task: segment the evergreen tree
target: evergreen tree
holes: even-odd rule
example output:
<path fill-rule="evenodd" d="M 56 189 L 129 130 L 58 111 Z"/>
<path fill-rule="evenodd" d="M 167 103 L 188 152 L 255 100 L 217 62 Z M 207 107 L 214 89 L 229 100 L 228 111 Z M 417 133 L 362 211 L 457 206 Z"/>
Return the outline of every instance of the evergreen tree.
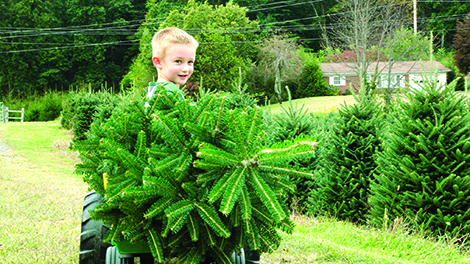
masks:
<path fill-rule="evenodd" d="M 355 105 L 342 105 L 328 139 L 324 144 L 326 149 L 322 150 L 319 164 L 314 173 L 314 184 L 309 201 L 309 212 L 315 215 L 326 213 L 345 220 L 356 221 L 364 219 L 369 210 L 368 199 L 370 192 L 369 186 L 375 170 L 374 156 L 379 145 L 378 132 L 382 123 L 382 117 L 379 103 L 373 97 L 362 95 Z"/>
<path fill-rule="evenodd" d="M 436 83 L 427 79 L 421 90 L 413 90 L 409 92 L 407 99 L 400 102 L 395 114 L 391 116 L 388 132 L 384 134 L 383 150 L 378 155 L 377 162 L 378 168 L 375 182 L 371 186 L 372 195 L 370 199 L 371 211 L 371 223 L 377 225 L 385 225 L 398 218 L 404 218 L 422 228 L 430 231 L 437 235 L 446 234 L 455 237 L 458 233 L 465 234 L 469 233 L 470 229 L 470 120 L 468 101 L 465 96 L 457 93 L 453 90 L 454 82 L 447 87 L 443 87 Z"/>
<path fill-rule="evenodd" d="M 269 125 L 266 130 L 268 133 L 267 141 L 272 144 L 295 139 L 296 137 L 308 135 L 317 135 L 316 125 L 314 121 L 316 119 L 306 111 L 309 109 L 304 109 L 304 103 L 299 106 L 293 103 L 292 100 L 290 91 L 287 86 L 286 89 L 288 96 L 288 105 L 285 104 L 280 106 L 282 111 L 280 114 L 276 114 L 266 113 L 264 118 Z M 291 209 L 299 213 L 303 212 L 307 201 L 312 183 L 311 179 L 300 178 L 292 179 L 292 181 L 296 187 L 296 192 L 287 196 L 287 202 Z M 299 164 L 300 167 L 313 168 L 312 164 L 315 164 L 318 154 L 317 154 Z"/>
<path fill-rule="evenodd" d="M 199 263 L 209 255 L 216 259 L 218 263 L 231 263 L 230 256 L 236 249 L 248 245 L 253 251 L 268 252 L 277 248 L 280 242 L 279 229 L 289 231 L 293 227 L 286 205 L 282 202 L 284 194 L 295 190 L 295 185 L 290 181 L 291 177 L 311 177 L 313 173 L 288 165 L 312 156 L 317 142 L 305 137 L 269 146 L 263 145 L 266 134 L 259 107 L 231 110 L 224 108 L 225 98 L 219 98 L 217 94 L 208 93 L 195 103 L 188 100 L 177 101 L 176 96 L 169 94 L 162 87 L 147 104 L 143 101 L 133 101 L 126 106 L 124 111 L 115 112 L 107 123 L 99 125 L 93 124 L 86 140 L 77 143 L 75 147 L 79 150 L 82 163 L 77 165 L 77 172 L 82 173 L 86 182 L 104 197 L 105 203 L 95 208 L 91 216 L 111 226 L 106 236 L 107 241 L 147 241 L 156 260 L 160 262 L 175 256 L 184 263 Z"/>

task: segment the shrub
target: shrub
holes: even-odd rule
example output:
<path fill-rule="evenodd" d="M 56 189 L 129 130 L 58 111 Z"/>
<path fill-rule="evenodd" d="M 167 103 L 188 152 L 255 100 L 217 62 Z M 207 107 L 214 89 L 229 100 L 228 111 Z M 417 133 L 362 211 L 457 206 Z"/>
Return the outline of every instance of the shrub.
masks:
<path fill-rule="evenodd" d="M 370 200 L 371 210 L 370 222 L 378 226 L 389 224 L 398 218 L 403 218 L 416 225 L 437 235 L 445 235 L 453 238 L 461 234 L 468 234 L 470 230 L 470 157 L 470 115 L 467 98 L 453 90 L 455 82 L 446 87 L 441 87 L 435 82 L 426 79 L 420 90 L 411 90 L 407 95 L 407 100 L 400 100 L 395 114 L 390 116 L 388 132 L 384 135 L 383 150 L 378 153 L 376 182 L 372 184 L 372 195 Z"/>
<path fill-rule="evenodd" d="M 325 144 L 321 154 L 320 160 L 314 174 L 314 183 L 309 200 L 309 213 L 314 215 L 325 214 L 332 215 L 342 220 L 356 221 L 365 219 L 369 209 L 368 200 L 370 193 L 370 183 L 373 179 L 375 168 L 374 156 L 380 143 L 378 133 L 380 127 L 382 123 L 380 105 L 374 98 L 362 96 L 358 103 L 350 106 L 344 105 L 339 109 L 339 114 L 334 122 L 329 138 Z"/>
<path fill-rule="evenodd" d="M 294 99 L 318 96 L 325 96 L 338 95 L 338 89 L 329 85 L 325 78 L 320 66 L 320 60 L 316 58 L 314 54 L 303 52 L 302 58 L 304 65 L 302 72 L 300 76 L 300 84 L 295 93 Z"/>
<path fill-rule="evenodd" d="M 75 122 L 74 118 L 76 111 L 78 108 L 80 95 L 76 92 L 74 91 L 70 91 L 67 95 L 66 99 L 64 100 L 63 105 L 62 116 L 60 122 L 62 127 L 66 129 L 72 129 L 73 125 L 74 121 Z"/>
<path fill-rule="evenodd" d="M 26 122 L 30 122 L 39 121 L 39 120 L 41 109 L 40 104 L 34 101 L 30 103 L 28 108 L 25 111 L 24 121 Z"/>
<path fill-rule="evenodd" d="M 62 110 L 62 94 L 54 92 L 48 92 L 43 96 L 33 99 L 35 100 L 24 99 L 25 116 L 24 118 L 26 122 L 43 121 L 49 121 L 57 119 L 59 117 Z M 14 110 L 20 110 L 15 108 Z"/>
<path fill-rule="evenodd" d="M 280 237 L 277 231 L 282 228 L 288 231 L 292 226 L 287 208 L 277 195 L 294 189 L 289 177 L 308 177 L 312 175 L 289 165 L 294 159 L 308 158 L 313 153 L 313 142 L 306 137 L 272 146 L 262 145 L 265 134 L 261 110 L 257 108 L 227 110 L 223 108 L 223 100 L 210 92 L 194 104 L 191 100 L 177 101 L 176 96 L 170 97 L 164 89 L 158 89 L 146 108 L 143 100 L 134 101 L 126 104 L 123 111 L 115 112 L 107 123 L 101 125 L 93 124 L 88 139 L 75 145 L 80 152 L 83 164 L 77 165 L 77 172 L 82 173 L 86 182 L 104 197 L 104 204 L 97 206 L 91 214 L 94 219 L 100 219 L 111 227 L 106 236 L 107 241 L 141 241 L 148 244 L 157 262 L 163 262 L 165 258 L 176 257 L 183 263 L 199 263 L 211 255 L 220 263 L 232 263 L 227 257 L 238 248 L 248 245 L 251 249 L 261 252 L 271 251 L 279 247 Z M 108 180 L 105 188 L 103 176 Z"/>
<path fill-rule="evenodd" d="M 289 100 L 289 105 L 285 107 L 281 105 L 282 114 L 274 115 L 265 112 L 265 122 L 267 125 L 267 130 L 268 136 L 267 141 L 272 144 L 288 141 L 306 135 L 311 136 L 315 136 L 317 140 L 321 140 L 328 130 L 332 119 L 326 119 L 332 115 L 316 115 L 308 113 L 303 104 L 299 106 L 294 104 Z M 311 180 L 302 178 L 291 179 L 296 186 L 296 191 L 286 197 L 287 204 L 299 213 L 303 213 L 306 207 L 308 196 L 310 195 L 309 191 L 313 184 Z M 322 150 L 321 146 L 315 154 L 307 160 L 295 162 L 297 166 L 305 168 L 309 170 L 313 170 L 318 160 L 318 155 Z M 288 88 L 286 93 L 290 94 Z"/>
<path fill-rule="evenodd" d="M 247 72 L 246 75 L 248 90 L 253 92 L 255 94 L 261 94 L 263 95 L 259 103 L 265 104 L 269 102 L 274 103 L 278 103 L 277 96 L 274 90 L 275 81 L 273 77 L 272 78 L 268 78 L 264 76 L 260 68 L 256 66 L 252 66 Z M 283 94 L 281 95 L 284 101 L 288 97 Z"/>
<path fill-rule="evenodd" d="M 77 141 L 84 140 L 92 122 L 96 122 L 101 123 L 107 120 L 118 105 L 122 103 L 123 99 L 121 96 L 117 96 L 110 93 L 104 92 L 91 93 L 89 92 L 71 92 L 68 97 L 68 99 L 64 104 L 64 109 L 61 121 L 62 127 L 73 130 L 73 134 L 74 136 L 73 141 Z"/>
<path fill-rule="evenodd" d="M 62 110 L 62 98 L 61 94 L 57 93 L 48 93 L 42 98 L 41 103 L 41 107 L 38 121 L 49 121 L 57 119 L 59 117 Z"/>
<path fill-rule="evenodd" d="M 239 76 L 237 84 L 232 84 L 231 92 L 226 97 L 225 103 L 225 107 L 229 109 L 252 107 L 256 107 L 258 100 L 251 95 L 248 91 L 248 84 L 243 84 L 243 78 L 241 68 L 239 68 Z"/>
<path fill-rule="evenodd" d="M 272 143 L 276 143 L 281 142 L 285 140 L 289 140 L 301 135 L 308 135 L 312 132 L 313 124 L 309 115 L 303 104 L 299 106 L 293 104 L 291 98 L 289 89 L 287 88 L 288 97 L 289 99 L 287 107 L 285 102 L 281 107 L 282 113 L 278 115 L 267 115 L 267 120 L 265 121 L 269 124 L 268 129 L 268 141 Z"/>

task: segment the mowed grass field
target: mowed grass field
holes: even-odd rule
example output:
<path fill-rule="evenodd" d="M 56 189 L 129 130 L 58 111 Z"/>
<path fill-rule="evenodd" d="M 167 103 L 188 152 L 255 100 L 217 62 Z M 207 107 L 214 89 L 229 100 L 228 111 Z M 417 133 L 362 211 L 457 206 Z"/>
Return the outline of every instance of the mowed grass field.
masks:
<path fill-rule="evenodd" d="M 343 104 L 351 105 L 357 103 L 352 95 L 345 96 L 331 96 L 315 97 L 298 99 L 292 100 L 293 107 L 300 107 L 303 103 L 304 107 L 303 111 L 314 112 L 326 112 L 337 109 L 339 107 Z M 273 114 L 277 114 L 282 113 L 281 105 L 277 104 L 262 106 L 263 109 L 272 113 Z M 289 102 L 283 102 L 282 105 L 284 108 L 289 106 Z"/>
<path fill-rule="evenodd" d="M 87 191 L 87 187 L 80 177 L 73 173 L 74 165 L 77 161 L 74 154 L 67 148 L 70 137 L 68 131 L 61 129 L 58 122 L 20 123 L 11 123 L 0 123 L 0 141 L 7 144 L 9 152 L 0 154 L 0 263 L 78 263 L 78 251 L 80 227 L 83 198 Z"/>
<path fill-rule="evenodd" d="M 78 161 L 76 155 L 67 148 L 71 138 L 70 132 L 61 128 L 58 121 L 30 123 L 0 123 L 0 141 L 7 144 L 9 152 L 0 154 L 0 263 L 78 263 L 80 226 L 83 200 L 88 188 L 79 175 L 73 174 L 74 166 Z M 262 254 L 261 263 L 412 263 L 470 263 L 470 259 L 467 249 L 452 244 L 452 238 L 439 238 L 432 240 L 411 232 L 402 224 L 382 230 L 340 221 L 329 218 L 315 218 L 293 215 L 293 219 L 297 225 L 292 235 L 281 233 L 283 240 L 279 248 L 271 254 Z M 306 107 L 313 112 L 324 112 L 332 108 L 337 108 L 348 97 L 335 97 L 331 98 L 316 98 L 309 100 L 303 99 Z M 280 110 L 279 106 L 273 105 L 271 111 L 276 112 L 276 106 Z M 355 103 L 353 98 L 345 103 Z"/>

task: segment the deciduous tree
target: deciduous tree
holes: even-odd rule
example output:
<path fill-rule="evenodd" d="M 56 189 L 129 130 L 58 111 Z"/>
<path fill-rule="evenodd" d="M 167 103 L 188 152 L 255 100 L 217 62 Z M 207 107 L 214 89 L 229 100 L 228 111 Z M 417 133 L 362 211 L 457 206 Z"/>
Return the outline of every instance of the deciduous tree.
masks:
<path fill-rule="evenodd" d="M 454 37 L 452 47 L 456 52 L 454 55 L 455 63 L 460 72 L 465 75 L 470 72 L 470 44 L 469 46 L 470 40 L 470 15 L 467 15 L 466 19 L 457 25 L 457 32 Z"/>
<path fill-rule="evenodd" d="M 362 84 L 370 83 L 369 88 L 374 86 L 377 82 L 381 74 L 386 75 L 388 79 L 391 79 L 391 71 L 392 67 L 396 61 L 407 60 L 412 58 L 416 59 L 420 59 L 422 55 L 411 51 L 416 50 L 422 51 L 427 49 L 417 49 L 414 40 L 421 36 L 410 37 L 410 31 L 403 28 L 404 22 L 408 11 L 408 6 L 402 4 L 398 1 L 364 0 L 341 0 L 342 12 L 338 14 L 337 23 L 325 26 L 325 45 L 332 50 L 338 50 L 342 52 L 350 49 L 354 58 L 349 58 L 350 63 L 346 64 L 359 76 L 359 83 L 355 83 L 351 80 L 357 88 Z M 392 99 L 391 92 L 396 88 L 391 82 L 387 82 L 386 93 L 386 104 L 388 105 Z M 384 68 L 379 68 L 378 62 L 385 60 L 387 66 Z M 401 43 L 406 40 L 408 43 L 413 42 L 413 44 L 406 46 Z"/>
<path fill-rule="evenodd" d="M 156 30 L 168 27 L 178 27 L 186 30 L 189 34 L 193 35 L 200 44 L 196 53 L 195 69 L 192 78 L 191 82 L 198 82 L 202 77 L 204 86 L 213 89 L 224 90 L 231 86 L 235 82 L 238 75 L 239 66 L 244 71 L 251 66 L 252 62 L 256 56 L 257 52 L 255 45 L 258 37 L 255 33 L 258 29 L 258 25 L 256 21 L 250 21 L 246 14 L 246 9 L 230 2 L 225 5 L 212 6 L 207 3 L 202 4 L 192 0 L 190 0 L 184 8 L 171 11 L 163 23 L 158 28 L 154 27 L 149 27 L 145 29 L 145 34 L 150 36 L 158 31 Z M 151 64 L 151 49 L 148 47 L 143 49 L 140 55 L 135 68 L 144 67 L 146 73 L 154 73 L 148 75 L 144 81 L 134 78 L 130 78 L 129 83 L 134 80 L 139 88 L 147 86 L 149 78 L 156 75 L 156 70 Z M 147 17 L 147 21 L 151 21 L 155 17 Z M 149 46 L 150 42 L 140 44 Z"/>
<path fill-rule="evenodd" d="M 284 35 L 273 35 L 272 37 L 266 39 L 262 42 L 259 54 L 259 68 L 261 71 L 263 77 L 267 79 L 274 77 L 274 90 L 280 104 L 282 103 L 281 94 L 283 82 L 294 79 L 298 79 L 301 73 L 302 67 L 301 58 L 295 53 L 298 49 L 295 39 L 290 39 Z"/>

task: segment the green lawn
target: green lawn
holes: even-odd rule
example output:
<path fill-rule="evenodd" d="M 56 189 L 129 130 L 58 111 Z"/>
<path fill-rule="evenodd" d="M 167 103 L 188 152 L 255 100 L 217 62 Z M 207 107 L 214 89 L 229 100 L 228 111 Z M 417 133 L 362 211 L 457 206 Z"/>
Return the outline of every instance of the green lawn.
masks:
<path fill-rule="evenodd" d="M 363 226 L 358 226 L 347 222 L 339 221 L 329 218 L 316 218 L 294 217 L 294 220 L 297 224 L 295 231 L 292 235 L 282 234 L 283 240 L 280 247 L 273 254 L 266 254 L 262 256 L 262 263 L 335 263 L 363 263 L 390 264 L 401 263 L 405 264 L 420 263 L 438 264 L 443 263 L 470 263 L 470 257 L 466 251 L 445 241 L 434 242 L 416 234 L 411 235 L 406 233 L 406 228 L 397 225 L 393 230 L 378 230 Z"/>
<path fill-rule="evenodd" d="M 333 96 L 315 97 L 298 99 L 292 100 L 294 106 L 300 106 L 304 103 L 304 109 L 307 109 L 308 112 L 328 112 L 337 109 L 341 104 L 345 104 L 350 105 L 356 103 L 355 99 L 351 94 L 346 96 Z M 269 111 L 274 114 L 280 113 L 282 112 L 280 104 L 274 104 L 272 105 L 267 105 L 262 107 L 265 111 Z M 287 107 L 289 104 L 289 102 L 283 102 L 282 106 Z"/>
<path fill-rule="evenodd" d="M 73 174 L 73 167 L 77 160 L 74 153 L 67 149 L 70 138 L 69 131 L 61 129 L 58 121 L 31 123 L 0 123 L 0 140 L 9 144 L 10 153 L 0 156 L 0 263 L 78 263 L 80 225 L 83 197 L 87 191 L 87 187 L 79 176 Z M 406 234 L 404 226 L 399 225 L 391 230 L 378 230 L 328 218 L 309 218 L 298 216 L 293 218 L 297 225 L 292 235 L 282 233 L 283 241 L 280 247 L 272 254 L 263 254 L 261 263 L 470 263 L 468 252 L 446 241 L 434 242 L 416 234 L 412 235 Z M 333 99 L 343 100 L 348 97 L 318 99 L 326 109 L 333 107 Z"/>
<path fill-rule="evenodd" d="M 78 251 L 81 216 L 84 195 L 87 191 L 87 187 L 79 176 L 73 174 L 73 168 L 76 161 L 73 154 L 67 149 L 70 138 L 69 133 L 61 128 L 58 122 L 21 123 L 11 122 L 6 124 L 0 122 L 0 140 L 8 143 L 10 151 L 7 155 L 0 155 L 0 263 L 78 263 Z"/>

